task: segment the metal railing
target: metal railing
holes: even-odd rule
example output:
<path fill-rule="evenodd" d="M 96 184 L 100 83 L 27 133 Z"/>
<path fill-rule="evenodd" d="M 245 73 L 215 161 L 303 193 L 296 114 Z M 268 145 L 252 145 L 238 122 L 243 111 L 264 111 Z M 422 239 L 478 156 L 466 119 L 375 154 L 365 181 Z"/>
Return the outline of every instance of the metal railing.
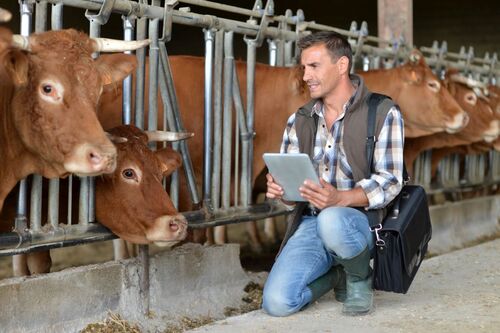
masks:
<path fill-rule="evenodd" d="M 35 17 L 35 31 L 42 31 L 47 22 L 47 4 L 51 5 L 51 29 L 62 28 L 62 15 L 64 6 L 86 9 L 86 15 L 89 20 L 91 36 L 98 36 L 102 25 L 115 13 L 123 16 L 123 35 L 126 40 L 149 38 L 151 42 L 149 50 L 149 95 L 144 97 L 146 50 L 137 50 L 138 68 L 135 76 L 136 88 L 133 93 L 130 77 L 124 80 L 123 123 L 133 123 L 140 128 L 155 129 L 162 126 L 170 130 L 184 130 L 177 101 L 166 46 L 173 33 L 172 23 L 203 28 L 205 39 L 205 99 L 204 164 L 202 196 L 198 192 L 187 145 L 183 142 L 173 147 L 181 150 L 192 201 L 196 204 L 203 202 L 204 210 L 184 213 L 193 228 L 199 228 L 253 220 L 287 213 L 284 208 L 270 203 L 251 205 L 252 181 L 254 98 L 256 50 L 267 38 L 271 64 L 293 65 L 296 53 L 294 41 L 313 30 L 330 30 L 345 35 L 352 46 L 357 67 L 365 69 L 394 66 L 405 61 L 412 47 L 401 40 L 390 41 L 370 36 L 365 21 L 359 27 L 355 21 L 348 31 L 305 20 L 301 9 L 295 15 L 288 9 L 284 15 L 275 15 L 273 0 L 268 0 L 264 6 L 257 0 L 251 10 L 202 0 L 166 0 L 163 7 L 156 1 L 101 0 L 21 0 L 22 33 L 26 35 L 30 32 L 34 4 L 36 4 Z M 0 255 L 24 253 L 33 249 L 57 247 L 92 241 L 115 238 L 105 228 L 95 223 L 93 181 L 89 178 L 81 181 L 84 185 L 80 189 L 79 224 L 71 225 L 72 206 L 68 205 L 68 225 L 61 225 L 58 206 L 59 186 L 58 180 L 50 181 L 49 218 L 50 228 L 42 227 L 41 206 L 41 177 L 34 176 L 32 182 L 30 229 L 26 229 L 27 184 L 21 183 L 15 232 L 0 236 Z M 496 83 L 500 73 L 496 55 L 477 58 L 470 52 L 451 53 L 437 44 L 430 48 L 420 48 L 429 64 L 437 68 L 444 66 L 454 67 L 490 83 Z M 232 46 L 233 34 L 241 34 L 247 45 L 247 104 L 243 105 L 237 81 Z M 185 7 L 176 9 L 180 3 L 214 9 L 247 17 L 242 21 L 192 12 Z M 491 179 L 498 181 L 498 169 L 493 163 L 498 160 L 498 153 L 491 153 L 489 158 Z M 157 123 L 157 95 L 161 95 L 165 117 L 162 124 Z M 421 179 L 430 183 L 427 160 L 420 161 Z M 233 103 L 238 131 L 233 143 L 230 129 Z M 232 166 L 240 180 L 234 178 L 234 198 L 229 198 Z M 178 201 L 176 174 L 170 192 L 174 202 Z M 231 161 L 232 152 L 241 157 L 234 161 L 240 161 L 234 166 L 220 161 Z M 147 98 L 149 117 L 145 120 L 142 106 Z M 135 94 L 135 118 L 132 119 L 131 94 Z M 470 170 L 477 184 L 479 174 L 475 171 Z M 450 166 L 450 173 L 456 175 L 457 171 Z M 486 163 L 474 163 L 480 167 Z"/>

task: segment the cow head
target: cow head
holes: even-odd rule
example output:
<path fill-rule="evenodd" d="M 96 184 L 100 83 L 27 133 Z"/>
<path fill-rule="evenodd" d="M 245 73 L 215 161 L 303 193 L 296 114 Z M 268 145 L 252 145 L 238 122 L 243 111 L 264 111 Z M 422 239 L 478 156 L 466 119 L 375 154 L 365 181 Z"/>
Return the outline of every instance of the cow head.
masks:
<path fill-rule="evenodd" d="M 459 75 L 457 70 L 451 69 L 446 72 L 445 78 L 443 82 L 454 98 L 469 115 L 470 120 L 465 128 L 455 135 L 461 138 L 473 142 L 481 141 L 492 142 L 498 137 L 500 131 L 499 126 L 499 119 L 490 104 L 490 99 L 482 91 L 487 87 L 481 83 Z"/>
<path fill-rule="evenodd" d="M 468 116 L 447 90 L 442 85 L 440 81 L 427 65 L 422 54 L 415 49 L 410 55 L 407 63 L 397 68 L 401 82 L 395 97 L 391 96 L 396 100 L 404 114 L 405 124 L 405 135 L 409 137 L 413 137 L 445 131 L 449 133 L 454 133 L 462 129 L 467 124 Z"/>
<path fill-rule="evenodd" d="M 117 167 L 113 173 L 96 178 L 96 215 L 98 220 L 123 239 L 139 244 L 144 244 L 153 242 L 160 245 L 170 242 L 183 240 L 186 236 L 187 222 L 183 215 L 178 213 L 162 184 L 163 177 L 167 176 L 181 166 L 181 155 L 170 148 L 163 148 L 156 151 L 150 150 L 147 145 L 148 137 L 144 132 L 133 126 L 119 126 L 108 131 L 114 136 L 121 139 L 115 140 L 118 153 Z"/>

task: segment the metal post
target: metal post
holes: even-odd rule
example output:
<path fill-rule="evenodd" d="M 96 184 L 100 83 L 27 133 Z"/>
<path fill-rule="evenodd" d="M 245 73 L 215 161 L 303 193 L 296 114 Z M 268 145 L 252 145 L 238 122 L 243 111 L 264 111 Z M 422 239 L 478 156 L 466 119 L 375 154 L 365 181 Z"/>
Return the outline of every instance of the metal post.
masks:
<path fill-rule="evenodd" d="M 223 142 L 223 153 L 222 157 L 224 162 L 222 176 L 222 207 L 226 209 L 230 207 L 231 164 L 231 157 L 232 143 L 231 137 L 233 120 L 232 122 L 232 88 L 233 66 L 234 56 L 233 58 L 232 50 L 233 32 L 227 32 L 225 36 L 224 45 L 225 52 L 224 63 L 224 98 L 223 131 L 224 135 Z"/>
<path fill-rule="evenodd" d="M 58 30 L 62 29 L 63 25 L 63 4 L 61 3 L 54 3 L 53 5 L 52 3 L 51 14 L 51 29 L 54 30 Z"/>
<path fill-rule="evenodd" d="M 35 19 L 35 31 L 36 33 L 45 31 L 47 26 L 47 2 L 43 0 L 36 2 Z"/>
<path fill-rule="evenodd" d="M 212 79 L 213 73 L 212 69 L 213 67 L 214 31 L 211 29 L 204 29 L 205 45 L 205 83 L 204 94 L 205 98 L 204 109 L 204 148 L 203 171 L 203 199 L 205 206 L 210 209 L 212 204 L 211 193 L 212 157 L 211 159 L 212 139 L 212 131 L 213 127 L 212 123 L 213 119 L 212 108 Z"/>
<path fill-rule="evenodd" d="M 213 159 L 212 182 L 211 199 L 212 197 L 212 205 L 214 209 L 220 208 L 220 194 L 221 164 L 222 120 L 222 71 L 224 39 L 224 30 L 218 30 L 215 35 L 215 51 L 214 74 L 214 108 L 213 115 L 214 119 L 213 124 Z M 230 130 L 229 133 L 224 131 L 224 137 L 232 135 Z"/>
<path fill-rule="evenodd" d="M 170 121 L 172 128 L 178 131 L 184 131 L 184 127 L 182 123 L 177 101 L 174 83 L 171 72 L 167 51 L 164 43 L 160 43 L 160 50 L 163 74 L 160 78 L 160 83 L 163 78 L 167 81 L 165 82 L 168 92 L 168 96 L 171 101 L 172 120 Z M 200 202 L 197 187 L 189 152 L 187 145 L 186 140 L 180 141 L 180 148 L 183 160 L 183 165 L 192 201 L 197 206 Z M 164 101 L 168 99 L 165 97 Z"/>
<path fill-rule="evenodd" d="M 256 50 L 257 45 L 255 41 L 251 40 L 247 40 L 247 105 L 246 109 L 247 115 L 247 129 L 249 133 L 254 133 L 254 103 L 255 81 Z M 247 174 L 248 176 L 247 182 L 248 194 L 252 192 L 253 166 L 253 140 L 248 140 L 248 164 L 243 166 L 248 168 Z M 251 196 L 250 195 L 246 198 L 242 198 L 242 200 L 247 200 L 242 204 L 246 205 L 251 203 Z"/>
<path fill-rule="evenodd" d="M 16 211 L 17 211 L 15 223 L 15 228 L 20 231 L 25 229 L 27 226 L 27 182 L 25 178 L 19 182 L 19 187 L 17 207 Z M 31 32 L 31 28 L 32 6 L 28 1 L 22 1 L 20 4 L 21 28 L 21 35 L 25 36 L 29 36 Z"/>
<path fill-rule="evenodd" d="M 268 39 L 269 58 L 269 62 L 270 66 L 276 66 L 277 64 L 277 45 L 275 40 Z"/>
<path fill-rule="evenodd" d="M 139 48 L 141 49 L 136 50 L 136 55 L 138 62 L 136 73 L 135 92 L 135 126 L 141 129 L 144 129 L 144 98 L 145 78 L 146 56 L 146 50 L 143 48 Z M 147 19 L 143 17 L 137 20 L 137 39 L 141 40 L 146 38 L 147 25 L 146 27 Z"/>
<path fill-rule="evenodd" d="M 148 112 L 148 130 L 158 130 L 158 74 L 159 52 L 158 39 L 159 23 L 159 19 L 151 19 L 149 22 L 149 38 L 151 42 L 149 49 L 149 76 L 148 105 L 149 103 Z M 152 148 L 156 148 L 156 142 L 152 142 L 148 145 Z"/>
<path fill-rule="evenodd" d="M 123 91 L 122 98 L 122 120 L 123 124 L 131 124 L 132 122 L 131 118 L 132 114 L 132 75 L 128 75 L 123 81 L 123 85 L 122 90 Z M 123 24 L 124 35 L 124 40 L 129 41 L 134 40 L 134 29 L 135 25 L 134 18 L 127 16 L 122 16 Z M 125 51 L 124 54 L 132 54 L 132 51 Z"/>

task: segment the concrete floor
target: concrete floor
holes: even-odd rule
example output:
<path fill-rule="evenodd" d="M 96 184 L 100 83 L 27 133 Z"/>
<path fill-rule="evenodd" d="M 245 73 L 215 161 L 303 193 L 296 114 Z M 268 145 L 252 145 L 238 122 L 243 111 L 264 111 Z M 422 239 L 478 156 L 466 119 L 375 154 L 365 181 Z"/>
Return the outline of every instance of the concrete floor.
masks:
<path fill-rule="evenodd" d="M 341 304 L 335 301 L 331 293 L 324 296 L 311 306 L 303 311 L 289 317 L 281 318 L 270 317 L 261 310 L 226 319 L 187 332 L 222 333 L 282 333 L 325 332 L 354 333 L 365 332 L 378 333 L 414 332 L 431 333 L 500 332 L 500 261 L 498 257 L 500 250 L 500 238 L 483 244 L 424 260 L 410 289 L 406 295 L 381 292 L 376 292 L 374 300 L 375 310 L 366 316 L 356 317 L 346 317 L 341 314 Z"/>

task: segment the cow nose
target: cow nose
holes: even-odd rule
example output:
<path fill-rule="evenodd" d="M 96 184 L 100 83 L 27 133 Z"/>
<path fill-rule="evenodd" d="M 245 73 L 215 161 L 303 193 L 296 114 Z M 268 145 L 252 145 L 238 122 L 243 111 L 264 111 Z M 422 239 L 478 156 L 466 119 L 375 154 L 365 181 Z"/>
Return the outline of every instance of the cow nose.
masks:
<path fill-rule="evenodd" d="M 448 119 L 445 124 L 446 126 L 446 132 L 449 133 L 455 133 L 461 130 L 468 124 L 469 120 L 469 116 L 467 112 L 463 112 L 459 114 L 458 114 L 453 117 Z"/>
<path fill-rule="evenodd" d="M 65 158 L 64 165 L 66 171 L 81 176 L 94 176 L 100 174 L 113 172 L 116 167 L 116 158 L 117 154 L 116 149 L 112 144 L 97 145 L 87 144 L 88 143 L 75 146 L 69 155 Z"/>
<path fill-rule="evenodd" d="M 114 146 L 106 147 L 99 147 L 101 148 L 90 146 L 86 153 L 88 163 L 95 172 L 109 173 L 113 172 L 116 167 L 116 149 Z"/>
<path fill-rule="evenodd" d="M 160 242 L 177 241 L 182 240 L 186 237 L 187 229 L 187 222 L 185 218 L 181 213 L 176 215 L 167 215 L 161 216 L 155 219 L 153 225 L 146 230 L 146 238 L 150 241 L 155 242 Z"/>

